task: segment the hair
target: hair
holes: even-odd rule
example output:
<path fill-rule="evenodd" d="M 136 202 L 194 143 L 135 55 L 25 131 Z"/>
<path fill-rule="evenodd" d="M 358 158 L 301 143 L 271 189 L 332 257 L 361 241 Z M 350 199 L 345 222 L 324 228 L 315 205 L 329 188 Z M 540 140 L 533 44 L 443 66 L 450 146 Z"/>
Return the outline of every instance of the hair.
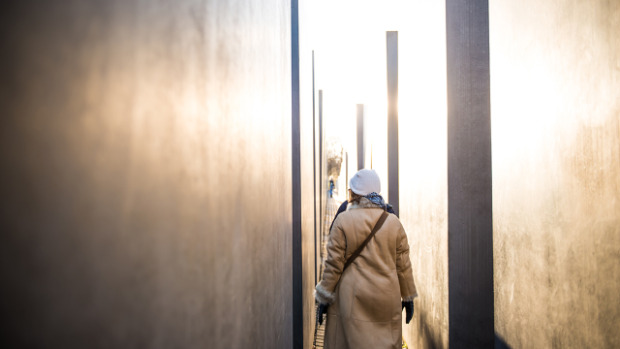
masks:
<path fill-rule="evenodd" d="M 348 200 L 350 204 L 351 203 L 358 203 L 361 198 L 365 196 L 363 196 L 355 193 L 350 189 L 349 190 L 350 196 Z"/>

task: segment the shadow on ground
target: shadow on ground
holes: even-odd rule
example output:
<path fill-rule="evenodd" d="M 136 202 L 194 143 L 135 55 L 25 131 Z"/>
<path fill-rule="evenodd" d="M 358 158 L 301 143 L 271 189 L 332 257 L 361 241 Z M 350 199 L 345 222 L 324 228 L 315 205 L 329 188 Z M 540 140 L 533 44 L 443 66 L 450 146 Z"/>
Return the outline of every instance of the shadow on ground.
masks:
<path fill-rule="evenodd" d="M 495 346 L 494 344 L 495 349 L 511 349 L 511 347 L 505 342 L 503 338 L 496 333 L 495 334 Z"/>

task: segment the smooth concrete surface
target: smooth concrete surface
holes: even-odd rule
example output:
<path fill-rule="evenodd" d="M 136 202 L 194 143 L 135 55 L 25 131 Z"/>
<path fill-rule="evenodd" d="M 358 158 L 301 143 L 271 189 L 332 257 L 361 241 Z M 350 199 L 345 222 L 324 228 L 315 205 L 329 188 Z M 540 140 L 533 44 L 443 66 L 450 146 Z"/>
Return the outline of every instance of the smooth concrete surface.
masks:
<path fill-rule="evenodd" d="M 307 2 L 298 1 L 299 39 L 299 92 L 300 152 L 301 224 L 301 232 L 302 292 L 301 296 L 302 306 L 301 322 L 303 327 L 302 336 L 302 348 L 311 348 L 313 339 L 315 322 L 314 303 L 313 291 L 316 284 L 317 260 L 321 258 L 315 254 L 317 247 L 315 243 L 315 206 L 318 195 L 315 179 L 317 175 L 318 166 L 316 165 L 318 147 L 315 140 L 316 130 L 313 123 L 317 120 L 313 116 L 313 88 L 312 84 L 313 76 L 313 57 L 312 49 L 307 43 L 308 29 L 305 25 L 307 21 Z M 317 221 L 316 227 L 320 226 Z"/>
<path fill-rule="evenodd" d="M 314 285 L 318 284 L 319 280 L 318 277 L 320 265 L 320 252 L 318 246 L 320 219 L 318 219 L 318 206 L 317 201 L 318 195 L 317 174 L 318 169 L 317 162 L 317 125 L 316 109 L 315 76 L 315 67 L 314 50 L 311 50 L 311 63 L 306 63 L 306 64 L 311 64 L 312 72 L 310 77 L 305 76 L 312 81 L 312 85 L 310 91 L 307 90 L 308 84 L 302 84 L 301 87 L 304 98 L 308 94 L 312 95 L 311 99 L 308 97 L 302 99 L 302 101 L 306 100 L 312 104 L 312 121 L 311 125 L 312 129 L 312 137 L 311 141 L 313 158 L 312 157 L 313 189 L 311 195 L 313 202 L 313 215 L 312 219 L 314 227 L 313 233 L 314 237 L 313 241 L 314 247 Z"/>
<path fill-rule="evenodd" d="M 393 207 L 396 216 L 399 216 L 399 140 L 398 117 L 398 75 L 398 31 L 386 31 L 386 60 L 387 94 L 387 144 L 388 192 L 387 199 Z"/>
<path fill-rule="evenodd" d="M 303 348 L 311 348 L 315 327 L 314 296 L 313 292 L 318 278 L 318 268 L 320 264 L 319 231 L 321 224 L 317 217 L 319 210 L 317 202 L 320 196 L 318 191 L 319 187 L 317 180 L 319 175 L 318 170 L 319 149 L 317 138 L 319 133 L 317 129 L 318 119 L 317 109 L 314 103 L 319 100 L 314 90 L 313 53 L 312 48 L 307 43 L 307 36 L 309 32 L 307 25 L 307 2 L 301 1 L 299 5 L 299 46 L 300 86 L 300 116 L 301 174 L 302 252 L 303 274 L 302 283 L 303 321 Z"/>
<path fill-rule="evenodd" d="M 448 268 L 450 348 L 492 348 L 494 344 L 493 263 L 491 136 L 489 52 L 489 27 L 488 2 L 483 0 L 446 0 L 447 91 L 448 123 Z"/>
<path fill-rule="evenodd" d="M 495 334 L 510 348 L 620 348 L 620 190 L 620 1 L 552 1 L 520 0 L 490 2 L 490 28 L 492 105 Z"/>
<path fill-rule="evenodd" d="M 2 341 L 15 347 L 152 348 L 288 348 L 292 347 L 291 134 L 291 63 L 290 1 L 103 1 L 85 0 L 57 2 L 29 1 L 4 2 L 0 17 L 1 73 L 0 134 L 2 240 L 0 246 Z"/>
<path fill-rule="evenodd" d="M 364 104 L 356 104 L 356 132 L 357 148 L 356 146 L 357 153 L 357 157 L 358 171 L 365 168 L 364 158 L 365 160 L 365 145 L 364 132 L 365 134 L 364 125 Z"/>
<path fill-rule="evenodd" d="M 428 27 L 401 28 L 398 33 L 399 45 L 399 117 L 398 121 L 399 143 L 399 187 L 400 219 L 408 235 L 413 273 L 419 295 L 414 302 L 415 306 L 414 319 L 408 324 L 403 323 L 403 335 L 410 348 L 449 348 L 448 260 L 447 171 L 446 49 L 445 40 L 445 2 L 416 1 L 411 3 L 408 23 L 426 23 Z"/>
<path fill-rule="evenodd" d="M 301 184 L 302 173 L 301 163 L 302 159 L 301 142 L 301 130 L 300 87 L 300 65 L 299 5 L 298 0 L 291 0 L 291 7 L 291 103 L 292 107 L 291 116 L 292 183 L 292 263 L 293 303 L 292 307 L 293 319 L 293 343 L 292 348 L 302 349 L 304 344 L 304 283 L 307 289 L 311 289 L 304 278 L 304 268 L 307 272 L 310 263 L 304 263 L 304 256 L 308 256 L 307 251 L 303 251 L 302 216 L 302 189 Z M 309 311 L 313 307 L 308 307 Z"/>

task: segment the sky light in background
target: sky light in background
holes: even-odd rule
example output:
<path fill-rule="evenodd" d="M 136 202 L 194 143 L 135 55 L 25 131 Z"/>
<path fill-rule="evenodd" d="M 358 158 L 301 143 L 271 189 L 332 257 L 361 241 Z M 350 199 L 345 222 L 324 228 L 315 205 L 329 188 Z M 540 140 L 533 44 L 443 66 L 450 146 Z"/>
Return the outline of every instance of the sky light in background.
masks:
<path fill-rule="evenodd" d="M 445 12 L 443 3 L 419 0 L 407 1 L 390 0 L 379 3 L 375 1 L 338 1 L 316 0 L 304 4 L 309 22 L 301 24 L 309 44 L 315 52 L 315 84 L 318 105 L 318 90 L 323 90 L 323 110 L 326 138 L 338 138 L 349 155 L 349 177 L 357 170 L 356 139 L 356 104 L 364 104 L 366 124 L 365 135 L 367 141 L 365 164 L 369 168 L 372 154 L 372 167 L 379 172 L 382 182 L 382 193 L 387 195 L 387 96 L 386 67 L 386 31 L 399 31 L 399 123 L 401 130 L 399 136 L 402 150 L 403 139 L 411 136 L 401 131 L 416 127 L 428 128 L 431 132 L 415 133 L 414 147 L 430 143 L 423 139 L 446 129 L 445 73 Z M 428 162 L 445 161 L 445 157 L 431 150 L 421 160 Z M 403 171 L 416 170 L 402 161 L 403 154 L 401 149 L 401 179 Z M 345 188 L 344 180 L 338 183 L 341 190 Z M 445 152 L 445 147 L 435 151 Z M 344 177 L 344 165 L 340 178 Z"/>

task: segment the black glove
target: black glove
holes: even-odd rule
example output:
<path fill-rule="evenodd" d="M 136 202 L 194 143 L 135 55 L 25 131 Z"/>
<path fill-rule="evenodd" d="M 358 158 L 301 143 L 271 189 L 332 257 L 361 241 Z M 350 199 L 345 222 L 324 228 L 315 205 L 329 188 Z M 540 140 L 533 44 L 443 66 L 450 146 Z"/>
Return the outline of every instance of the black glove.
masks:
<path fill-rule="evenodd" d="M 408 301 L 402 301 L 402 308 L 405 309 L 406 309 L 406 323 L 408 324 L 411 320 L 413 316 L 414 312 L 414 304 L 412 300 Z"/>
<path fill-rule="evenodd" d="M 327 304 L 320 303 L 318 306 L 316 313 L 316 319 L 320 326 L 321 325 L 323 324 L 323 314 L 325 314 L 327 313 L 327 309 L 329 305 Z"/>

